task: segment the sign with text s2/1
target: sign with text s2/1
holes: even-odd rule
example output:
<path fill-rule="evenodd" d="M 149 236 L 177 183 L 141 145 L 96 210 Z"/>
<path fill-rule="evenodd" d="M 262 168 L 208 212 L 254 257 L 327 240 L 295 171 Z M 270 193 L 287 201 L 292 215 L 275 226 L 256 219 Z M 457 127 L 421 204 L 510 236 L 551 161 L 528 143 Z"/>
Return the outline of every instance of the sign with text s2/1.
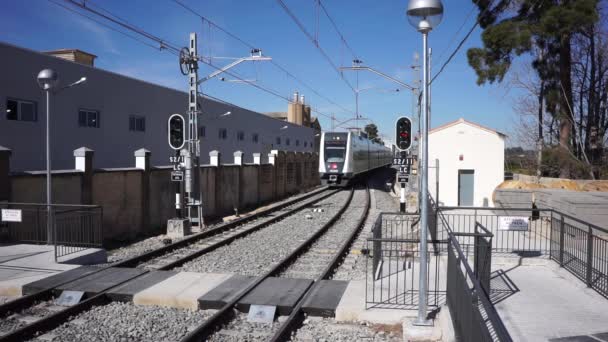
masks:
<path fill-rule="evenodd" d="M 18 209 L 2 209 L 1 212 L 1 219 L 0 221 L 5 222 L 22 222 L 22 210 Z"/>
<path fill-rule="evenodd" d="M 413 165 L 413 159 L 408 157 L 406 158 L 393 158 L 393 163 L 391 164 L 398 166 Z"/>
<path fill-rule="evenodd" d="M 502 216 L 504 217 L 499 217 L 499 225 L 498 230 L 520 231 L 527 231 L 529 227 L 529 219 L 530 218 L 526 217 Z"/>

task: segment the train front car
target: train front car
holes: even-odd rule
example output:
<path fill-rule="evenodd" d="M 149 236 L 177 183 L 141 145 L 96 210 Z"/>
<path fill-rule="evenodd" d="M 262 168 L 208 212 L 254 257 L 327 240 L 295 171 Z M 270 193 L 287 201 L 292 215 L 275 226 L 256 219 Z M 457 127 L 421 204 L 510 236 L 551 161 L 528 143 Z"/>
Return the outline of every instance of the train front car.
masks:
<path fill-rule="evenodd" d="M 321 139 L 321 144 L 319 160 L 319 171 L 322 184 L 332 186 L 345 186 L 348 182 L 349 175 L 344 172 L 347 170 L 350 151 L 349 133 L 343 132 L 323 132 Z"/>

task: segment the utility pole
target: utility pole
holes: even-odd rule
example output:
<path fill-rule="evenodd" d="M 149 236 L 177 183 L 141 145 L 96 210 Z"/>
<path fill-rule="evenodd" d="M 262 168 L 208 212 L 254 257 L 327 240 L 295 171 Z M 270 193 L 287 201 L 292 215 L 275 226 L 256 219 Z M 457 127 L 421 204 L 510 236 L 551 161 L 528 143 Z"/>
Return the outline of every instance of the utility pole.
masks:
<path fill-rule="evenodd" d="M 201 113 L 198 107 L 198 86 L 199 82 L 198 75 L 198 70 L 197 37 L 196 33 L 190 33 L 190 39 L 189 50 L 190 56 L 195 58 L 188 75 L 189 81 L 188 129 L 188 149 L 185 160 L 185 190 L 187 198 L 187 210 L 191 223 L 195 223 L 199 228 L 203 228 L 202 211 L 202 200 L 200 190 L 200 143 L 198 135 L 198 115 Z"/>
<path fill-rule="evenodd" d="M 188 76 L 189 83 L 187 119 L 185 125 L 186 129 L 185 136 L 185 144 L 179 151 L 176 161 L 184 171 L 183 179 L 180 183 L 180 195 L 176 196 L 176 208 L 178 213 L 185 215 L 191 225 L 202 228 L 203 224 L 202 215 L 202 200 L 200 190 L 200 147 L 198 133 L 198 116 L 201 112 L 198 103 L 198 72 L 197 37 L 196 33 L 190 33 L 189 46 L 180 50 L 180 68 L 183 74 Z"/>
<path fill-rule="evenodd" d="M 197 40 L 197 36 L 194 32 L 190 33 L 189 46 L 185 47 L 180 50 L 179 59 L 180 70 L 184 76 L 188 76 L 189 84 L 187 121 L 186 126 L 186 141 L 185 145 L 179 152 L 178 160 L 180 168 L 184 168 L 184 173 L 182 191 L 184 195 L 182 200 L 178 200 L 175 206 L 179 209 L 181 202 L 182 213 L 185 213 L 193 226 L 203 227 L 202 195 L 200 189 L 200 145 L 198 125 L 198 117 L 202 112 L 198 102 L 198 85 L 213 78 L 242 63 L 248 61 L 268 61 L 273 58 L 264 56 L 263 57 L 261 49 L 252 49 L 249 56 L 240 58 L 224 67 L 220 68 L 204 78 L 199 80 L 198 69 L 198 62 L 203 60 L 203 56 L 198 56 L 197 49 L 198 44 Z"/>

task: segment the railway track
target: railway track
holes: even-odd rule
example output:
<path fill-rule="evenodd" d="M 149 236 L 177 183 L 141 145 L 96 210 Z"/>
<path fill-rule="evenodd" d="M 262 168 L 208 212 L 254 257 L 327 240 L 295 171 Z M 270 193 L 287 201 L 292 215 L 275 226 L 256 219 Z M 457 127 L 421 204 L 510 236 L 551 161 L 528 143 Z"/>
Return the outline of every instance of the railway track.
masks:
<path fill-rule="evenodd" d="M 205 322 L 182 339 L 182 341 L 207 341 L 276 340 L 282 340 L 284 336 L 291 336 L 291 332 L 301 325 L 304 315 L 301 309 L 302 304 L 314 290 L 319 280 L 328 279 L 338 266 L 348 251 L 352 242 L 363 225 L 369 209 L 369 190 L 365 191 L 365 203 L 362 211 L 355 225 L 350 224 L 350 231 L 344 235 L 344 230 L 337 226 L 338 221 L 344 217 L 352 202 L 355 190 L 351 189 L 348 198 L 341 207 L 326 223 L 288 255 L 239 293 Z M 255 323 L 251 323 L 246 320 L 246 315 L 238 312 L 234 309 L 238 302 L 268 278 L 278 276 L 290 269 L 292 265 L 297 264 L 299 258 L 304 255 L 312 256 L 318 251 L 318 247 L 322 246 L 330 241 L 336 241 L 341 238 L 341 243 L 330 258 L 324 258 L 325 264 L 318 267 L 321 271 L 299 301 L 289 317 L 278 322 L 274 322 L 268 326 L 260 326 Z M 360 205 L 356 208 L 361 209 Z M 326 235 L 331 231 L 330 235 Z"/>
<path fill-rule="evenodd" d="M 102 272 L 112 267 L 134 267 L 142 269 L 140 274 L 125 280 L 125 282 L 132 280 L 138 276 L 142 276 L 153 269 L 168 270 L 179 266 L 195 258 L 286 218 L 326 198 L 336 194 L 339 190 L 331 191 L 321 189 L 271 207 L 256 213 L 197 234 L 174 243 L 116 263 L 102 267 L 95 271 L 87 273 L 87 276 L 97 272 Z M 123 284 L 123 282 L 98 294 L 91 296 L 78 304 L 70 307 L 61 307 L 54 304 L 53 289 L 47 289 L 0 305 L 0 317 L 2 321 L 0 325 L 0 341 L 20 341 L 33 337 L 36 333 L 52 329 L 62 322 L 72 316 L 96 306 L 108 304 L 110 300 L 104 293 Z M 165 260 L 160 262 L 154 260 Z"/>
<path fill-rule="evenodd" d="M 131 267 L 142 273 L 93 296 L 71 307 L 58 307 L 53 304 L 52 290 L 43 291 L 28 299 L 20 310 L 16 310 L 13 302 L 12 312 L 17 312 L 19 324 L 15 325 L 8 334 L 0 337 L 0 341 L 21 341 L 34 338 L 38 341 L 53 339 L 53 329 L 57 329 L 59 340 L 76 341 L 87 338 L 74 332 L 85 329 L 87 324 L 101 325 L 110 323 L 99 317 L 108 317 L 116 310 L 128 312 L 140 324 L 139 331 L 127 327 L 128 333 L 121 332 L 120 338 L 124 340 L 155 340 L 155 336 L 146 333 L 165 327 L 157 333 L 165 337 L 166 330 L 171 332 L 171 339 L 183 337 L 183 341 L 213 340 L 241 340 L 238 330 L 230 329 L 231 325 L 251 330 L 257 339 L 265 340 L 275 334 L 274 340 L 281 340 L 281 336 L 288 335 L 302 324 L 301 304 L 315 287 L 314 282 L 289 317 L 285 317 L 262 330 L 254 328 L 255 324 L 247 322 L 245 315 L 233 310 L 236 302 L 254 289 L 266 278 L 282 275 L 286 276 L 301 263 L 297 261 L 299 257 L 309 260 L 323 248 L 332 246 L 333 254 L 328 252 L 323 258 L 324 262 L 315 264 L 316 281 L 329 278 L 346 254 L 353 240 L 362 226 L 369 208 L 369 191 L 364 204 L 350 206 L 356 190 L 351 190 L 345 202 L 337 209 L 325 204 L 324 213 L 331 212 L 331 217 L 322 221 L 323 225 L 304 239 L 295 239 L 299 244 L 279 261 L 259 270 L 264 273 L 219 310 L 197 310 L 195 314 L 188 314 L 183 310 L 156 307 L 152 309 L 127 303 L 114 302 L 106 295 L 108 291 L 149 272 L 154 269 L 167 270 L 195 263 L 197 259 L 238 241 L 245 241 L 263 227 L 272 228 L 272 224 L 282 220 L 305 208 L 320 202 L 332 202 L 326 199 L 337 192 L 320 191 L 306 197 L 306 201 L 292 206 L 284 205 L 272 214 L 258 215 L 254 222 L 241 221 L 240 225 L 215 228 L 217 233 L 205 236 L 201 233 L 168 246 L 117 263 L 111 266 Z M 179 319 L 168 327 L 155 310 Z M 352 217 L 357 211 L 362 212 L 353 229 Z M 0 307 L 0 317 L 7 318 L 11 315 L 1 316 L 12 308 Z M 362 200 L 362 190 L 357 190 L 356 202 Z M 226 326 L 222 333 L 217 334 L 220 326 Z M 38 340 L 37 335 L 52 331 Z M 160 258 L 168 261 L 161 264 L 155 261 Z M 299 221 L 308 219 L 299 216 Z M 203 319 L 203 324 L 194 328 Z M 118 325 L 127 324 L 121 320 Z"/>

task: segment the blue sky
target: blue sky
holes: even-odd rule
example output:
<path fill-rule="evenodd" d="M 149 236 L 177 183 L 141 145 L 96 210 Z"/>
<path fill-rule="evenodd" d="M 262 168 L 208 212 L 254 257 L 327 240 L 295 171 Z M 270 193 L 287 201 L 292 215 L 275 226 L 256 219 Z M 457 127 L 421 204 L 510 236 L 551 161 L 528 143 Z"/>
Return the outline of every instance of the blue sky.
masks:
<path fill-rule="evenodd" d="M 0 5 L 0 40 L 36 50 L 49 50 L 63 48 L 77 48 L 97 55 L 97 67 L 182 90 L 187 90 L 187 79 L 179 73 L 176 56 L 150 47 L 68 11 L 48 0 L 28 0 L 24 1 L 3 1 Z M 186 4 L 212 21 L 261 49 L 277 63 L 333 101 L 355 112 L 355 96 L 349 87 L 275 0 L 206 1 L 198 0 L 181 0 Z M 413 78 L 411 68 L 414 52 L 421 52 L 421 36 L 409 24 L 405 15 L 406 1 L 325 0 L 324 4 L 357 56 L 367 64 L 410 84 Z M 518 117 L 513 108 L 513 99 L 518 93 L 502 85 L 477 86 L 475 73 L 466 62 L 466 49 L 481 45 L 478 28 L 434 84 L 432 91 L 433 110 L 432 123 L 433 127 L 461 117 L 499 130 L 513 137 L 508 143 L 517 145 L 512 132 Z M 141 28 L 177 45 L 187 46 L 189 32 L 194 31 L 199 34 L 199 53 L 217 57 L 242 57 L 248 55 L 249 48 L 218 30 L 203 24 L 202 20 L 170 0 L 86 0 L 92 5 L 97 5 Z M 391 135 L 394 121 L 399 114 L 411 115 L 412 97 L 408 91 L 390 92 L 395 85 L 371 73 L 359 72 L 359 88 L 374 88 L 360 93 L 359 108 L 361 115 L 372 119 L 384 134 Z M 470 0 L 444 0 L 445 12 L 443 23 L 430 34 L 430 45 L 433 49 L 433 66 L 438 69 L 473 24 L 477 11 Z M 274 90 L 287 97 L 296 89 L 304 94 L 312 107 L 325 114 L 333 114 L 343 120 L 354 116 L 317 96 L 270 63 L 259 62 L 240 65 L 233 70 L 246 79 L 255 79 L 257 84 Z M 350 65 L 353 58 L 323 13 L 316 15 L 315 0 L 283 0 L 312 34 L 318 34 L 320 44 L 336 65 Z M 256 111 L 286 111 L 287 102 L 243 83 L 225 82 L 216 79 L 202 84 L 203 92 Z M 344 76 L 356 87 L 357 72 L 345 72 Z M 331 128 L 330 118 L 319 115 L 324 129 Z M 203 65 L 201 76 L 214 70 Z M 217 59 L 218 66 L 231 61 Z M 65 5 L 62 0 L 52 0 Z"/>

